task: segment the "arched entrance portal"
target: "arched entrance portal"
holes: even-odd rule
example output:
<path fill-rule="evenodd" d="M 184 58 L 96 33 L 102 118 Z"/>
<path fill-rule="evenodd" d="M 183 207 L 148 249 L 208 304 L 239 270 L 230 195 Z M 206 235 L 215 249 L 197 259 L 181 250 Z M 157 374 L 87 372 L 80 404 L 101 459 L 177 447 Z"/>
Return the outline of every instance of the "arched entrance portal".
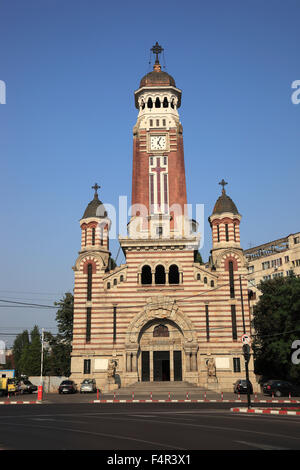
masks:
<path fill-rule="evenodd" d="M 131 383 L 137 380 L 144 381 L 175 381 L 188 380 L 196 383 L 198 378 L 197 367 L 197 355 L 198 345 L 195 330 L 191 321 L 182 313 L 173 299 L 161 296 L 149 298 L 144 308 L 132 320 L 127 330 L 125 346 L 126 356 L 125 361 L 126 367 L 125 376 L 126 383 Z"/>
<path fill-rule="evenodd" d="M 139 345 L 138 364 L 138 369 L 140 372 L 140 377 L 141 381 L 182 381 L 182 355 L 184 339 L 180 329 L 173 321 L 157 319 L 149 321 L 141 330 L 138 341 Z"/>

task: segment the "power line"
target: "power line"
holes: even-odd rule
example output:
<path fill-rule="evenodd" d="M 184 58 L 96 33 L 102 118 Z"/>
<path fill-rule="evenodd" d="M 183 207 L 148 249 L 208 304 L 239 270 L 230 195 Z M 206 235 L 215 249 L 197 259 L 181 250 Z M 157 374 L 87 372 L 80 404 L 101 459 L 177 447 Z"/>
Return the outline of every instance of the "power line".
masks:
<path fill-rule="evenodd" d="M 19 304 L 17 305 L 27 306 L 25 305 L 29 306 L 45 308 L 53 308 L 57 309 L 57 306 L 42 305 L 42 304 L 29 303 L 17 301 L 8 300 L 0 299 L 0 302 L 8 303 Z"/>

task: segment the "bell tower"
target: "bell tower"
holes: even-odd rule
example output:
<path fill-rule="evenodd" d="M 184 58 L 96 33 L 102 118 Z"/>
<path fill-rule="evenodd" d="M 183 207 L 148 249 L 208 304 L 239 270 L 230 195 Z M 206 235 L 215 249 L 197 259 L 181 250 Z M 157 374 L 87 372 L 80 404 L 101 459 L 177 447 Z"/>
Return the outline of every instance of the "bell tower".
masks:
<path fill-rule="evenodd" d="M 129 229 L 131 236 L 138 231 L 142 237 L 149 233 L 153 236 L 172 236 L 190 222 L 186 220 L 185 209 L 187 202 L 183 142 L 183 132 L 178 111 L 181 104 L 181 90 L 177 88 L 173 77 L 161 69 L 159 57 L 163 49 L 157 42 L 150 50 L 155 54 L 156 58 L 152 71 L 141 79 L 139 88 L 135 92 L 135 105 L 138 110 L 138 118 L 133 130 L 133 162 L 132 185 L 132 208 Z M 136 217 L 140 218 L 137 225 Z"/>

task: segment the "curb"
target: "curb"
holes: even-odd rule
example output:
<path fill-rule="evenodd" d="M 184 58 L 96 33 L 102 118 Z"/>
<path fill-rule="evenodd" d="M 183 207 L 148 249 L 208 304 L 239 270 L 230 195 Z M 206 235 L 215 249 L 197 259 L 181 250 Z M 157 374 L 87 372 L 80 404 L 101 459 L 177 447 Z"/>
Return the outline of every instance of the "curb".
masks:
<path fill-rule="evenodd" d="M 264 409 L 258 409 L 238 408 L 231 408 L 230 411 L 233 412 L 247 413 L 252 414 L 256 413 L 263 414 L 282 415 L 287 415 L 300 416 L 300 411 L 290 411 L 284 410 Z"/>
<path fill-rule="evenodd" d="M 104 399 L 100 400 L 94 400 L 89 403 L 236 403 L 234 402 L 241 403 L 247 403 L 247 400 L 207 400 L 201 399 L 197 400 L 189 399 L 191 400 L 185 399 L 178 400 L 168 399 L 163 399 L 159 400 L 155 399 L 141 399 L 137 400 L 133 399 Z M 290 400 L 257 400 L 252 403 L 300 403 L 300 401 Z"/>
<path fill-rule="evenodd" d="M 3 402 L 0 402 L 0 405 L 9 405 L 16 404 L 20 405 L 25 404 L 41 404 L 41 402 L 37 401 L 7 401 Z"/>

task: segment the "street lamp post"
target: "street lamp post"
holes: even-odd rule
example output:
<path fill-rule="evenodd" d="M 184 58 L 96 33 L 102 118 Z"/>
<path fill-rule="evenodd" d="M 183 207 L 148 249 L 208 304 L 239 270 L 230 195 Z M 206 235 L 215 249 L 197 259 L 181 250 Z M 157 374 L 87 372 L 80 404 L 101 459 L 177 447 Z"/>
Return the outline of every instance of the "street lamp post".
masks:
<path fill-rule="evenodd" d="M 41 347 L 41 365 L 40 382 L 41 387 L 43 384 L 43 364 L 44 348 L 44 328 L 42 328 L 42 332 Z"/>
<path fill-rule="evenodd" d="M 250 394 L 249 377 L 249 372 L 248 365 L 250 358 L 250 346 L 247 344 L 243 344 L 243 351 L 245 362 L 246 381 L 247 387 L 247 395 L 248 409 L 252 408 L 251 407 L 251 398 Z M 240 283 L 241 306 L 242 312 L 243 330 L 244 336 L 246 333 L 245 321 L 244 312 L 243 294 L 242 289 L 242 282 L 241 275 L 239 275 Z"/>

